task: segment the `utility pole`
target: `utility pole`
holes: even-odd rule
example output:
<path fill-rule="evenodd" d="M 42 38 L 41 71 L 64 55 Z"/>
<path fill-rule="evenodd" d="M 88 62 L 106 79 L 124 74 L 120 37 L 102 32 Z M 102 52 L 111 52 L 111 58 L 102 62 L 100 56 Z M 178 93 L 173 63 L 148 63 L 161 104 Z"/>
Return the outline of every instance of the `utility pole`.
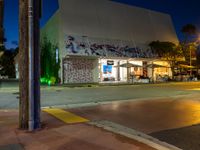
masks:
<path fill-rule="evenodd" d="M 39 38 L 39 30 L 40 8 L 40 0 L 19 0 L 19 33 L 20 37 L 19 42 L 20 42 L 19 49 L 19 62 L 20 80 L 20 84 L 19 88 L 20 92 L 19 111 L 19 128 L 22 129 L 32 131 L 35 129 L 40 128 L 40 85 L 39 81 L 40 75 L 40 61 Z"/>
<path fill-rule="evenodd" d="M 28 40 L 27 42 L 28 36 L 28 1 L 26 0 L 19 0 L 19 89 L 20 93 L 19 108 L 19 128 L 24 130 L 28 129 L 28 109 L 28 86 Z"/>

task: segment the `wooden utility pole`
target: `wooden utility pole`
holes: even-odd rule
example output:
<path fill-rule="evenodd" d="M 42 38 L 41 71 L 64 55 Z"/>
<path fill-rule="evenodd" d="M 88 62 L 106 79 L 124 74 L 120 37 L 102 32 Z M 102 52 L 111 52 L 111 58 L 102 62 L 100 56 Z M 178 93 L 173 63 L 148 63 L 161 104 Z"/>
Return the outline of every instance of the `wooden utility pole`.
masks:
<path fill-rule="evenodd" d="M 19 108 L 19 128 L 22 129 L 28 129 L 28 109 L 28 85 L 28 0 L 19 0 L 19 89 L 20 93 Z"/>
<path fill-rule="evenodd" d="M 19 60 L 20 84 L 19 88 L 20 92 L 19 111 L 19 128 L 25 130 L 29 129 L 31 131 L 35 129 L 40 128 L 40 85 L 39 81 L 40 75 L 40 62 L 39 39 L 39 28 L 40 6 L 40 0 L 19 0 L 19 44 Z"/>

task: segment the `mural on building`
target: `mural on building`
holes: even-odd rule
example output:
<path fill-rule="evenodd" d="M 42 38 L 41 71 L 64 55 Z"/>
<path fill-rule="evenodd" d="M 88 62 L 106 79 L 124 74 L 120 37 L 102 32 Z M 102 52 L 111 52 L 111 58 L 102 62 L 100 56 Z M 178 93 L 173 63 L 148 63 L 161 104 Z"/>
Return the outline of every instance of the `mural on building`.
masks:
<path fill-rule="evenodd" d="M 93 56 L 121 57 L 141 58 L 149 58 L 156 57 L 156 54 L 154 53 L 149 49 L 142 49 L 136 46 L 135 46 L 133 42 L 116 40 L 109 40 L 97 38 L 92 38 L 84 36 L 75 36 L 67 35 L 65 38 L 65 42 L 66 54 L 80 55 Z"/>
<path fill-rule="evenodd" d="M 69 58 L 64 60 L 64 67 L 63 65 L 64 71 L 64 83 L 89 83 L 94 82 L 93 80 L 93 76 L 92 71 L 94 67 L 94 60 L 90 59 L 78 58 Z"/>

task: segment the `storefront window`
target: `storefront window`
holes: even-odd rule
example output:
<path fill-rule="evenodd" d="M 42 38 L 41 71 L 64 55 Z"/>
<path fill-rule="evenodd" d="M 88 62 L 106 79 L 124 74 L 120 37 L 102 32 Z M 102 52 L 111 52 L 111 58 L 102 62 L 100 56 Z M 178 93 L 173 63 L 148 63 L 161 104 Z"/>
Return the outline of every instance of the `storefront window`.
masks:
<path fill-rule="evenodd" d="M 115 81 L 116 82 L 125 82 L 129 81 L 131 77 L 131 73 L 137 76 L 143 75 L 142 74 L 142 67 L 127 67 L 127 60 L 119 59 L 100 59 L 99 64 L 99 69 L 100 73 L 99 77 L 101 82 Z M 142 61 L 132 61 L 130 62 L 136 65 L 140 66 L 142 65 Z"/>
<path fill-rule="evenodd" d="M 100 82 L 138 82 L 141 80 L 139 79 L 149 78 L 154 79 L 154 81 L 160 80 L 164 78 L 165 79 L 171 76 L 171 71 L 169 63 L 165 61 L 157 61 L 153 62 L 153 64 L 157 65 L 158 66 L 160 65 L 160 67 L 150 67 L 146 67 L 146 71 L 142 61 L 138 61 L 140 60 L 134 61 L 136 60 L 118 59 L 100 59 L 99 62 L 99 76 Z M 146 66 L 152 64 L 149 60 L 148 65 L 146 62 Z"/>
<path fill-rule="evenodd" d="M 103 81 L 115 81 L 116 80 L 115 73 L 114 75 L 115 70 L 112 65 L 103 65 Z"/>
<path fill-rule="evenodd" d="M 159 65 L 162 67 L 158 67 L 154 68 L 154 81 L 164 81 L 170 78 L 172 75 L 171 69 L 169 63 L 165 61 L 158 61 L 154 62 L 154 64 Z"/>

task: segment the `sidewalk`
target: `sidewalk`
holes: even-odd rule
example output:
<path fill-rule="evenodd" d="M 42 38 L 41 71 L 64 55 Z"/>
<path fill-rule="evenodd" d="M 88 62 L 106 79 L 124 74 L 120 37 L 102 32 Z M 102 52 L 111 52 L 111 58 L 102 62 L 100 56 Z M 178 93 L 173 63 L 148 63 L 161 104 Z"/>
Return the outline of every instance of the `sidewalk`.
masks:
<path fill-rule="evenodd" d="M 22 131 L 17 129 L 18 121 L 18 113 L 16 110 L 12 110 L 6 111 L 0 110 L 0 150 L 24 150 L 22 149 L 31 150 L 154 150 L 154 149 L 144 144 L 138 142 L 134 140 L 115 134 L 94 126 L 87 124 L 83 123 L 75 124 L 66 124 L 43 112 L 42 115 L 42 130 L 31 133 L 26 131 Z"/>

